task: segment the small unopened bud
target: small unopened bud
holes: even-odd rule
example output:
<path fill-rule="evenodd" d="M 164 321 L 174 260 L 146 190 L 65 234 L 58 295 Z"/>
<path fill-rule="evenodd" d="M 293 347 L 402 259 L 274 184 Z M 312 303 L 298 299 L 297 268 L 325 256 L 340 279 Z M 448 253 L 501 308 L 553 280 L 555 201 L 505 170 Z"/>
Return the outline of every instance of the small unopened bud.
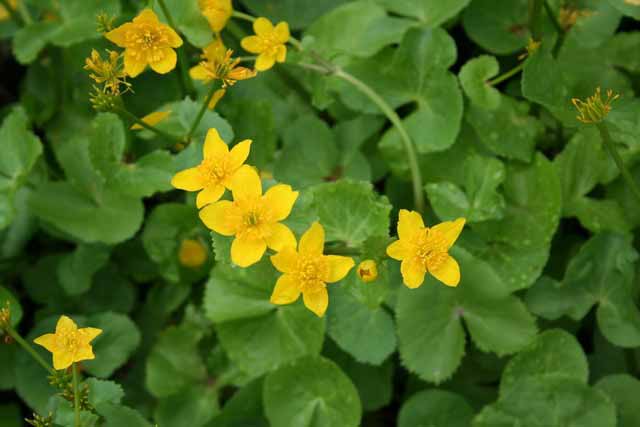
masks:
<path fill-rule="evenodd" d="M 200 241 L 192 239 L 186 239 L 182 241 L 179 251 L 179 260 L 181 265 L 188 268 L 197 268 L 206 262 L 208 254 L 205 247 Z"/>
<path fill-rule="evenodd" d="M 4 305 L 0 310 L 0 330 L 8 330 L 10 326 L 11 318 L 10 304 L 7 300 Z"/>
<path fill-rule="evenodd" d="M 358 265 L 357 269 L 357 273 L 359 277 L 363 282 L 368 283 L 376 280 L 378 276 L 377 266 L 375 261 L 369 259 L 363 261 Z"/>
<path fill-rule="evenodd" d="M 106 12 L 102 11 L 96 16 L 97 27 L 97 31 L 102 34 L 106 33 L 112 30 L 115 19 L 115 16 L 109 16 Z"/>

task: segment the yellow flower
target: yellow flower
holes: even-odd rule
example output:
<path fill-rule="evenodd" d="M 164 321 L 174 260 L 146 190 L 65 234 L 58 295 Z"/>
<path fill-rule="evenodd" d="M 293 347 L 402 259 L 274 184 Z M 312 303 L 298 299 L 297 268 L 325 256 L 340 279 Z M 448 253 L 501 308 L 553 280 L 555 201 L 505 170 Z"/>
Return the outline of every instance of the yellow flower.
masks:
<path fill-rule="evenodd" d="M 223 29 L 231 15 L 233 10 L 231 0 L 199 0 L 198 3 L 202 13 L 208 21 L 211 29 L 215 32 L 219 32 Z"/>
<path fill-rule="evenodd" d="M 221 80 L 223 84 L 223 88 L 234 85 L 237 80 L 245 80 L 256 76 L 256 72 L 248 68 L 238 66 L 240 60 L 231 58 L 233 51 L 226 48 L 219 37 L 203 49 L 202 60 L 199 64 L 190 69 L 190 75 L 193 79 L 202 81 L 206 83 L 217 79 Z"/>
<path fill-rule="evenodd" d="M 397 228 L 399 240 L 395 241 L 387 247 L 387 253 L 391 258 L 402 261 L 401 270 L 403 281 L 409 288 L 417 288 L 423 283 L 425 274 L 428 272 L 447 286 L 457 286 L 460 279 L 460 272 L 458 263 L 447 253 L 458 237 L 465 223 L 465 219 L 461 218 L 441 223 L 430 228 L 425 226 L 419 213 L 402 209 L 399 213 L 399 219 Z"/>
<path fill-rule="evenodd" d="M 286 48 L 285 43 L 289 40 L 290 36 L 289 25 L 285 22 L 280 22 L 274 27 L 270 20 L 261 16 L 255 20 L 253 24 L 254 31 L 256 35 L 244 37 L 241 41 L 241 45 L 246 51 L 258 54 L 255 64 L 256 71 L 264 71 L 270 69 L 276 61 L 280 63 L 284 62 L 286 58 Z"/>
<path fill-rule="evenodd" d="M 361 262 L 358 266 L 356 271 L 359 277 L 363 282 L 368 283 L 376 280 L 378 276 L 377 266 L 375 261 L 369 259 Z"/>
<path fill-rule="evenodd" d="M 207 227 L 220 234 L 227 236 L 236 236 L 231 246 L 231 259 L 238 266 L 247 267 L 259 261 L 268 247 L 274 250 L 278 251 L 287 246 L 295 246 L 295 236 L 289 228 L 280 222 L 288 217 L 299 193 L 292 190 L 290 185 L 278 184 L 272 187 L 263 195 L 261 181 L 255 169 L 244 165 L 236 174 L 231 187 L 233 202 L 224 200 L 207 206 L 200 211 L 200 218 Z"/>
<path fill-rule="evenodd" d="M 585 101 L 575 98 L 571 100 L 579 113 L 576 119 L 585 124 L 599 123 L 603 121 L 611 110 L 612 109 L 611 104 L 619 98 L 620 94 L 614 94 L 612 90 L 607 90 L 607 98 L 603 100 L 600 87 L 598 87 L 594 95 L 589 97 Z"/>
<path fill-rule="evenodd" d="M 174 176 L 171 183 L 176 188 L 188 191 L 200 191 L 196 199 L 196 206 L 200 208 L 210 203 L 218 201 L 223 194 L 226 188 L 230 190 L 232 181 L 249 155 L 251 140 L 244 140 L 229 150 L 216 129 L 210 129 L 207 134 L 203 149 L 203 161 L 198 166 L 181 171 Z"/>
<path fill-rule="evenodd" d="M 66 369 L 74 363 L 85 360 L 91 360 L 95 358 L 90 342 L 103 331 L 96 328 L 85 328 L 79 329 L 73 320 L 65 316 L 61 316 L 57 323 L 55 334 L 46 334 L 35 339 L 35 343 L 44 347 L 53 354 L 53 365 L 56 370 Z"/>
<path fill-rule="evenodd" d="M 4 6 L 0 5 L 0 21 L 3 21 L 9 19 L 10 17 L 11 16 L 9 12 Z M 15 10 L 17 6 L 17 0 L 9 0 L 9 4 L 12 9 Z"/>
<path fill-rule="evenodd" d="M 274 304 L 288 304 L 297 300 L 302 292 L 304 305 L 317 315 L 323 316 L 328 306 L 328 293 L 325 284 L 336 282 L 344 278 L 354 265 L 353 259 L 349 257 L 323 254 L 324 250 L 325 232 L 321 224 L 314 222 L 301 238 L 296 252 L 295 246 L 287 246 L 283 248 L 275 255 L 271 256 L 272 263 L 278 271 L 284 273 L 277 281 L 270 300 Z"/>
<path fill-rule="evenodd" d="M 166 119 L 171 113 L 171 111 L 156 111 L 158 112 L 153 112 L 143 117 L 141 120 L 145 123 L 151 126 L 154 126 L 159 123 Z M 132 130 L 140 130 L 144 129 L 142 125 L 135 123 L 129 128 Z"/>
<path fill-rule="evenodd" d="M 132 22 L 126 23 L 115 29 L 105 34 L 106 39 L 125 49 L 124 56 L 124 67 L 127 74 L 132 77 L 136 77 L 145 70 L 148 64 L 156 72 L 162 74 L 168 73 L 175 68 L 177 61 L 177 55 L 174 49 L 182 45 L 183 41 L 177 33 L 170 27 L 161 23 L 155 13 L 149 9 L 144 9 Z"/>
<path fill-rule="evenodd" d="M 179 260 L 181 265 L 190 268 L 198 268 L 207 260 L 207 252 L 204 246 L 200 241 L 191 239 L 186 239 L 181 242 L 181 245 L 179 251 Z"/>

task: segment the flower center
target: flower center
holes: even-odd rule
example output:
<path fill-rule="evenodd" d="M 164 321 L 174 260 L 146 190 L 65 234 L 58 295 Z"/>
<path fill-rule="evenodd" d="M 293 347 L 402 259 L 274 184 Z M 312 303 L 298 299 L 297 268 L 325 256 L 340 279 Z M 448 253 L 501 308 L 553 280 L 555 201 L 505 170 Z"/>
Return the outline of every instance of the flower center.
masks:
<path fill-rule="evenodd" d="M 198 168 L 200 172 L 205 179 L 209 185 L 213 185 L 218 184 L 222 181 L 227 177 L 229 173 L 229 169 L 227 161 L 215 161 L 211 159 L 205 159 Z"/>
<path fill-rule="evenodd" d="M 326 285 L 321 278 L 326 277 L 327 270 L 327 266 L 322 257 L 314 257 L 302 256 L 297 265 L 296 273 L 300 289 L 303 292 L 316 292 L 326 287 Z"/>
<path fill-rule="evenodd" d="M 73 353 L 78 349 L 79 344 L 76 333 L 64 331 L 59 334 L 57 334 L 56 339 L 56 343 L 58 347 L 69 353 Z"/>
<path fill-rule="evenodd" d="M 436 270 L 446 261 L 448 254 L 448 249 L 446 240 L 444 234 L 432 229 L 426 228 L 420 233 L 419 233 L 414 243 L 417 248 L 416 252 L 416 256 L 428 270 Z"/>

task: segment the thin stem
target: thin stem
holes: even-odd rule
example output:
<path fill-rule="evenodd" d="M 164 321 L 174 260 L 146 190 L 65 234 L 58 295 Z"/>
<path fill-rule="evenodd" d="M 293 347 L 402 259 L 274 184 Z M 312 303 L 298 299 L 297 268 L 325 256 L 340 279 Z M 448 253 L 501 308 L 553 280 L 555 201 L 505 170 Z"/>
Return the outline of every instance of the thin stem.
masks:
<path fill-rule="evenodd" d="M 0 0 L 0 3 L 10 16 L 13 21 L 18 25 L 20 26 L 24 23 L 23 22 L 20 18 L 20 17 L 16 12 L 10 5 L 8 1 L 9 0 Z"/>
<path fill-rule="evenodd" d="M 180 49 L 179 48 L 177 53 L 178 57 L 178 64 L 177 71 L 179 75 L 179 78 L 183 93 L 183 95 L 191 95 L 196 92 L 188 73 L 188 67 L 185 61 L 184 52 L 184 47 Z M 164 0 L 157 0 L 170 27 L 177 31 L 179 31 L 174 21 Z"/>
<path fill-rule="evenodd" d="M 537 41 L 541 40 L 541 34 L 539 22 L 540 10 L 541 12 L 543 0 L 529 0 L 528 5 L 528 13 L 529 11 L 528 23 L 529 29 L 532 34 L 532 38 Z"/>
<path fill-rule="evenodd" d="M 236 18 L 250 22 L 254 22 L 256 19 L 254 16 L 247 14 L 234 10 L 232 13 L 232 17 Z"/>
<path fill-rule="evenodd" d="M 52 375 L 54 375 L 55 371 L 35 350 L 30 344 L 23 339 L 14 328 L 10 326 L 6 328 L 7 333 L 26 351 L 46 370 Z"/>
<path fill-rule="evenodd" d="M 194 120 L 190 128 L 188 133 L 185 138 L 185 141 L 188 145 L 191 141 L 191 139 L 202 119 L 215 93 L 221 87 L 220 82 L 216 81 L 212 83 L 207 96 L 204 101 L 198 114 Z"/>
<path fill-rule="evenodd" d="M 130 121 L 135 123 L 141 126 L 146 129 L 151 131 L 165 139 L 175 142 L 183 142 L 180 138 L 165 132 L 145 122 L 129 111 L 123 107 L 118 107 L 114 111 Z"/>
<path fill-rule="evenodd" d="M 558 19 L 551 8 L 550 4 L 549 4 L 548 0 L 544 0 L 544 8 L 552 23 L 554 27 L 559 34 L 564 34 L 564 30 L 560 24 L 559 20 Z"/>
<path fill-rule="evenodd" d="M 75 418 L 74 427 L 80 427 L 80 397 L 78 387 L 78 372 L 77 363 L 73 363 L 72 367 L 73 377 L 74 404 L 74 410 Z"/>
<path fill-rule="evenodd" d="M 27 6 L 24 1 L 18 1 L 17 6 L 17 10 L 19 13 L 22 19 L 25 23 L 27 25 L 33 24 L 33 20 L 31 16 Z"/>
<path fill-rule="evenodd" d="M 640 190 L 636 184 L 631 174 L 624 164 L 624 163 L 609 133 L 606 123 L 600 121 L 597 126 L 606 149 L 612 157 L 625 181 L 640 202 Z"/>
<path fill-rule="evenodd" d="M 257 58 L 257 56 L 242 56 L 234 58 L 240 61 L 238 62 L 251 62 L 256 60 Z"/>
<path fill-rule="evenodd" d="M 503 74 L 496 77 L 488 81 L 487 84 L 491 86 L 494 86 L 510 78 L 518 73 L 523 70 L 525 62 L 523 62 L 518 65 L 512 69 L 508 71 Z"/>

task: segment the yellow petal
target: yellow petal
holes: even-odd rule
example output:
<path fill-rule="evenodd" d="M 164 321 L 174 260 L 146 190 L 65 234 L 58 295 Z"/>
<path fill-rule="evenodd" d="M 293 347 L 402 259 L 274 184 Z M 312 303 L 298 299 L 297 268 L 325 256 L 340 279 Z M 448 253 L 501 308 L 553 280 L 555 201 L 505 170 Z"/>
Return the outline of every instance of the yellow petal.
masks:
<path fill-rule="evenodd" d="M 94 356 L 93 350 L 91 346 L 84 346 L 86 347 L 79 348 L 76 353 L 74 358 L 74 362 L 78 362 L 86 360 L 91 360 L 95 359 L 95 354 Z"/>
<path fill-rule="evenodd" d="M 323 287 L 318 290 L 314 292 L 307 292 L 303 293 L 303 300 L 306 307 L 320 317 L 324 315 L 328 306 L 328 293 L 326 287 Z"/>
<path fill-rule="evenodd" d="M 277 62 L 281 63 L 285 62 L 286 58 L 287 48 L 283 45 L 279 45 L 276 49 L 276 55 L 275 57 Z"/>
<path fill-rule="evenodd" d="M 281 221 L 288 217 L 298 197 L 299 193 L 292 190 L 291 186 L 283 184 L 277 184 L 265 192 L 264 199 L 267 206 L 275 221 Z"/>
<path fill-rule="evenodd" d="M 147 23 L 151 23 L 156 25 L 160 24 L 160 23 L 156 14 L 151 9 L 147 8 L 146 8 L 140 12 L 133 20 L 134 23 L 143 23 L 141 22 Z"/>
<path fill-rule="evenodd" d="M 248 267 L 258 262 L 262 257 L 267 248 L 265 241 L 262 239 L 252 239 L 236 237 L 231 246 L 231 260 L 237 265 L 241 267 Z"/>
<path fill-rule="evenodd" d="M 285 247 L 276 254 L 270 257 L 272 263 L 277 270 L 283 273 L 293 273 L 296 269 L 297 263 L 299 258 L 295 248 L 291 247 Z"/>
<path fill-rule="evenodd" d="M 270 55 L 265 52 L 258 55 L 258 56 L 255 62 L 255 69 L 258 71 L 264 71 L 268 70 L 273 67 L 276 58 L 272 55 Z"/>
<path fill-rule="evenodd" d="M 97 328 L 88 327 L 86 328 L 82 328 L 78 330 L 78 334 L 81 336 L 81 340 L 84 342 L 89 343 L 103 332 L 101 329 Z"/>
<path fill-rule="evenodd" d="M 128 75 L 133 78 L 137 76 L 142 73 L 145 69 L 147 65 L 146 61 L 137 59 L 138 58 L 131 53 L 130 54 L 129 49 L 125 51 L 124 62 L 124 69 L 127 74 Z"/>
<path fill-rule="evenodd" d="M 350 257 L 333 255 L 329 255 L 324 257 L 324 258 L 327 263 L 328 267 L 328 272 L 327 277 L 323 278 L 324 282 L 331 283 L 336 282 L 344 278 L 354 266 L 355 264 L 354 260 Z"/>
<path fill-rule="evenodd" d="M 297 300 L 301 292 L 293 275 L 285 274 L 280 276 L 276 283 L 275 287 L 272 293 L 270 300 L 271 303 L 280 305 L 285 304 L 289 304 Z"/>
<path fill-rule="evenodd" d="M 253 27 L 255 34 L 259 36 L 263 36 L 270 35 L 274 29 L 273 25 L 270 20 L 264 17 L 259 17 L 253 22 Z"/>
<path fill-rule="evenodd" d="M 316 221 L 311 226 L 302 236 L 299 243 L 299 253 L 319 256 L 323 254 L 325 237 L 324 229 L 320 223 Z"/>
<path fill-rule="evenodd" d="M 145 116 L 141 120 L 147 124 L 153 126 L 161 122 L 168 117 L 171 113 L 171 111 L 156 111 L 158 112 L 153 112 Z M 140 130 L 144 129 L 142 125 L 136 123 L 136 124 L 132 125 L 130 129 L 133 130 Z"/>
<path fill-rule="evenodd" d="M 403 260 L 411 255 L 411 247 L 405 242 L 401 240 L 397 240 L 389 245 L 386 250 L 387 255 L 392 258 L 398 260 Z"/>
<path fill-rule="evenodd" d="M 262 194 L 262 184 L 259 175 L 253 167 L 244 164 L 234 175 L 231 189 L 233 194 L 234 200 L 250 198 L 259 198 Z"/>
<path fill-rule="evenodd" d="M 236 235 L 237 227 L 234 217 L 231 213 L 233 209 L 233 203 L 227 200 L 223 200 L 206 206 L 199 211 L 199 216 L 205 226 L 219 234 L 226 236 Z"/>
<path fill-rule="evenodd" d="M 281 22 L 276 25 L 274 29 L 275 37 L 277 41 L 283 44 L 287 42 L 289 42 L 288 41 L 290 37 L 290 33 L 289 26 L 287 22 Z"/>
<path fill-rule="evenodd" d="M 227 90 L 223 89 L 219 89 L 214 92 L 214 94 L 209 103 L 208 108 L 211 110 L 215 109 L 215 108 L 217 104 L 224 96 Z"/>
<path fill-rule="evenodd" d="M 199 64 L 190 69 L 189 74 L 191 78 L 195 80 L 208 81 L 212 79 L 212 75 L 209 72 L 203 65 Z"/>
<path fill-rule="evenodd" d="M 41 336 L 35 339 L 34 342 L 39 345 L 43 347 L 49 351 L 53 353 L 54 352 L 56 347 L 55 346 L 56 339 L 55 338 L 55 334 L 53 334 L 49 333 Z"/>
<path fill-rule="evenodd" d="M 402 240 L 410 239 L 415 233 L 424 227 L 424 223 L 421 216 L 418 212 L 401 209 L 399 212 L 399 217 L 397 229 L 398 233 L 398 237 Z"/>
<path fill-rule="evenodd" d="M 196 205 L 198 209 L 202 208 L 206 205 L 216 202 L 221 198 L 225 190 L 224 186 L 220 185 L 209 186 L 205 188 L 198 193 L 196 200 Z"/>
<path fill-rule="evenodd" d="M 105 36 L 108 40 L 120 47 L 126 47 L 127 43 L 126 35 L 129 31 L 133 30 L 133 24 L 129 23 L 126 23 L 106 33 Z"/>
<path fill-rule="evenodd" d="M 424 281 L 426 270 L 423 263 L 420 262 L 414 258 L 407 258 L 402 261 L 401 266 L 401 272 L 403 279 L 404 284 L 408 287 L 413 289 L 419 287 Z"/>
<path fill-rule="evenodd" d="M 78 329 L 76 323 L 72 319 L 68 317 L 63 315 L 59 319 L 56 325 L 56 335 L 61 334 L 75 333 Z"/>
<path fill-rule="evenodd" d="M 187 191 L 196 191 L 204 188 L 205 182 L 202 175 L 198 169 L 194 167 L 178 172 L 172 179 L 171 183 L 173 187 Z"/>
<path fill-rule="evenodd" d="M 463 218 L 459 218 L 454 221 L 448 221 L 438 224 L 431 228 L 432 230 L 437 231 L 443 235 L 444 235 L 448 250 L 455 242 L 459 236 L 465 224 L 466 220 Z"/>
<path fill-rule="evenodd" d="M 265 238 L 268 247 L 274 250 L 279 251 L 287 247 L 295 248 L 296 243 L 296 239 L 294 234 L 288 227 L 283 224 L 279 223 L 276 223 L 269 225 L 270 233 L 266 239 Z"/>
<path fill-rule="evenodd" d="M 460 269 L 458 264 L 456 260 L 450 256 L 447 256 L 447 259 L 443 263 L 439 265 L 437 269 L 429 269 L 429 273 L 430 273 L 437 279 L 443 283 L 448 286 L 454 287 L 458 285 L 460 280 Z"/>
<path fill-rule="evenodd" d="M 241 41 L 241 45 L 244 50 L 251 53 L 261 53 L 264 49 L 262 41 L 259 37 L 255 36 L 246 36 Z"/>
<path fill-rule="evenodd" d="M 235 145 L 230 151 L 230 156 L 229 158 L 230 162 L 230 166 L 232 170 L 238 169 L 247 159 L 249 154 L 252 141 L 248 139 L 246 139 Z"/>
<path fill-rule="evenodd" d="M 165 34 L 168 38 L 168 42 L 169 46 L 173 48 L 177 48 L 181 46 L 183 44 L 183 40 L 182 39 L 175 30 L 168 26 L 164 26 Z"/>
<path fill-rule="evenodd" d="M 203 149 L 203 157 L 206 159 L 223 159 L 229 152 L 227 144 L 222 140 L 216 128 L 210 128 L 207 133 Z"/>
<path fill-rule="evenodd" d="M 72 365 L 73 361 L 73 355 L 66 351 L 59 352 L 53 353 L 53 366 L 55 370 L 63 370 L 67 368 Z"/>
<path fill-rule="evenodd" d="M 177 54 L 171 47 L 167 47 L 162 49 L 158 54 L 159 60 L 157 61 L 153 61 L 149 63 L 150 67 L 156 72 L 160 74 L 164 74 L 168 73 L 174 69 L 177 63 Z"/>

